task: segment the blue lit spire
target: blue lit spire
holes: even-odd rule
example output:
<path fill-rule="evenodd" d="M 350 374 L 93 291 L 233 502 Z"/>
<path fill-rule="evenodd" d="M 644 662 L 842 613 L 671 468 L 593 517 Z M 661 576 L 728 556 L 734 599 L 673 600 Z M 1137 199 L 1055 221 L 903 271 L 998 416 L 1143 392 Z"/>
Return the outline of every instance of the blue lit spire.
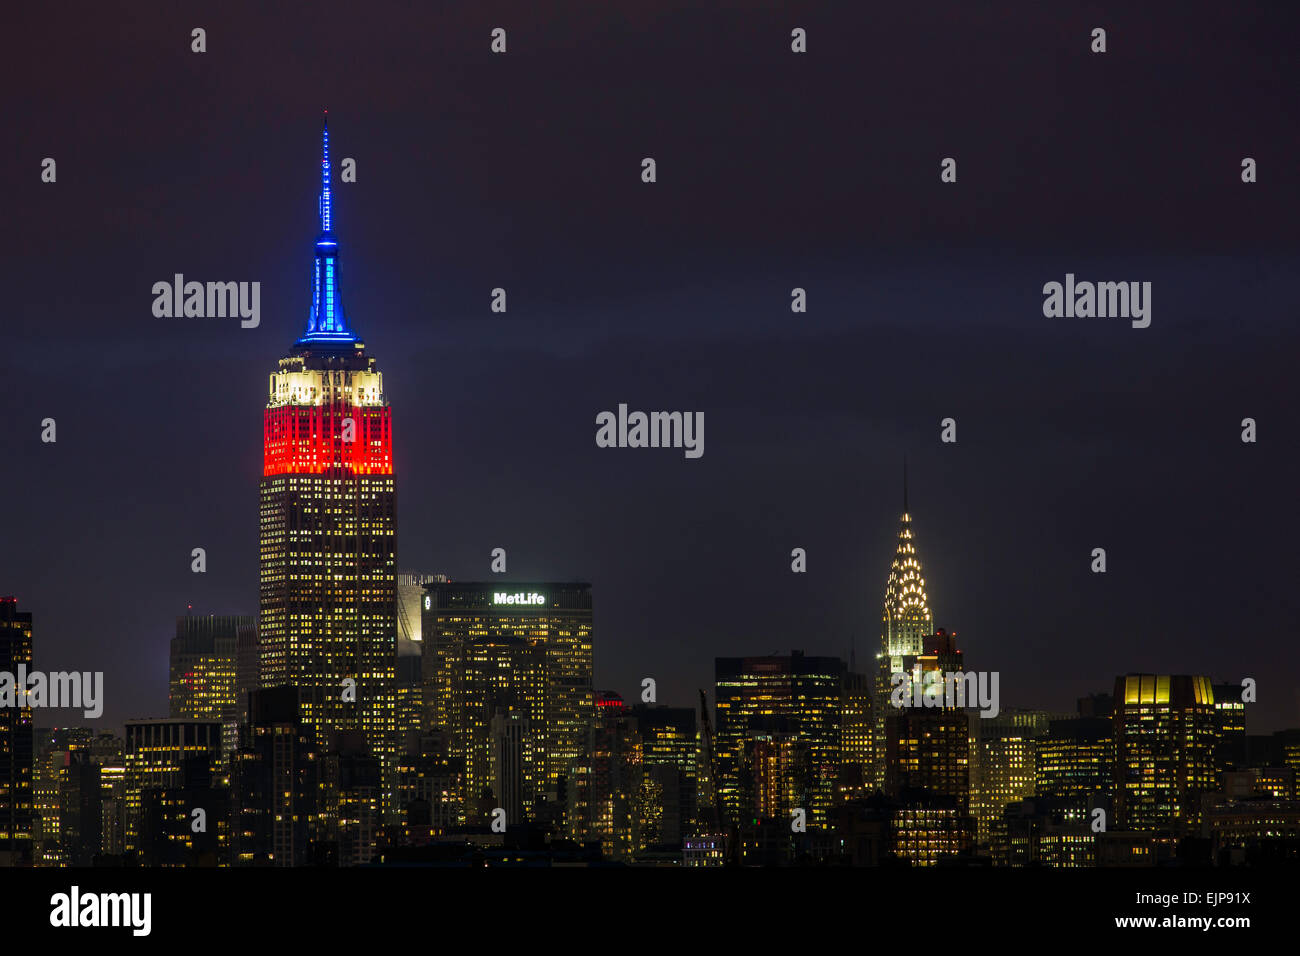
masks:
<path fill-rule="evenodd" d="M 319 203 L 320 233 L 315 244 L 315 254 L 312 304 L 306 331 L 296 345 L 331 343 L 348 344 L 357 342 L 357 337 L 348 327 L 342 306 L 338 283 L 338 244 L 333 232 L 331 169 L 329 154 L 328 119 L 326 111 L 322 137 L 321 188 Z"/>

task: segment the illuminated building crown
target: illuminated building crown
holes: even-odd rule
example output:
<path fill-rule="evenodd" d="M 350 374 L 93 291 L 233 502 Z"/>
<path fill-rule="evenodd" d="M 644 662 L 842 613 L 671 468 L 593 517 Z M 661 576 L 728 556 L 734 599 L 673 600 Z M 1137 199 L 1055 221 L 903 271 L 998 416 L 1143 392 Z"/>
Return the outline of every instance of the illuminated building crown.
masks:
<path fill-rule="evenodd" d="M 904 511 L 896 551 L 889 574 L 885 602 L 886 617 L 898 621 L 917 614 L 930 619 L 930 612 L 921 565 L 914 545 L 910 514 Z"/>
<path fill-rule="evenodd" d="M 332 201 L 327 114 L 327 110 L 322 135 L 321 190 L 319 204 L 320 232 L 315 244 L 315 250 L 312 303 L 306 331 L 295 345 L 332 344 L 352 345 L 357 342 L 357 337 L 348 327 L 340 297 L 338 279 L 338 243 L 333 231 Z"/>
<path fill-rule="evenodd" d="M 901 664 L 901 656 L 922 654 L 924 638 L 932 632 L 933 617 L 929 605 L 921 566 L 914 543 L 907 494 L 906 463 L 904 464 L 903 512 L 895 555 L 890 568 L 883 611 L 882 656 L 891 659 L 891 667 L 896 666 L 894 658 Z"/>

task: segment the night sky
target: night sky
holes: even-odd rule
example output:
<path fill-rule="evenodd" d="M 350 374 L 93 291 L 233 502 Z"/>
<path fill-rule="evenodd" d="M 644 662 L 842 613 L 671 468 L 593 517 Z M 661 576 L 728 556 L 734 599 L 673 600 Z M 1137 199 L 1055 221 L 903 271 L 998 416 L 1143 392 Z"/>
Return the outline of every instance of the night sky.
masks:
<path fill-rule="evenodd" d="M 1134 669 L 1259 681 L 1250 732 L 1300 725 L 1296 359 L 1300 134 L 1295 5 L 1001 3 L 849 4 L 622 0 L 604 3 L 91 4 L 14 12 L 4 98 L 4 344 L 0 351 L 0 589 L 34 614 L 36 667 L 106 672 L 105 728 L 167 712 L 168 645 L 179 613 L 257 614 L 258 486 L 267 377 L 306 325 L 316 212 L 321 109 L 329 108 L 333 159 L 355 158 L 358 181 L 334 187 L 343 299 L 350 322 L 379 363 L 394 413 L 399 569 L 485 580 L 493 547 L 507 548 L 510 580 L 591 580 L 595 591 L 596 686 L 634 697 L 644 676 L 658 679 L 660 702 L 688 706 L 713 682 L 713 657 L 780 652 L 873 656 L 909 458 L 911 512 L 936 624 L 956 631 L 969 669 L 1001 671 L 1001 704 L 1073 712 L 1076 700 Z M 196 281 L 261 281 L 261 326 L 241 330 L 238 319 L 154 318 L 150 286 L 179 272 Z M 705 453 L 595 447 L 595 416 L 623 402 L 633 409 L 705 412 Z M 1044 318 L 1042 285 L 1077 278 L 1152 282 L 1152 326 L 1134 330 L 1126 319 Z M 78 713 L 44 712 L 36 723 L 87 723 Z M 958 183 L 940 183 L 939 161 L 957 158 Z M 809 53 L 789 52 L 793 27 L 807 29 Z M 1107 28 L 1108 53 L 1088 51 L 1094 26 Z M 940 421 L 956 418 L 958 443 L 940 444 Z M 808 549 L 808 573 L 790 572 L 793 547 Z M 191 573 L 191 548 L 207 549 L 208 573 Z M 507 29 L 508 54 L 488 50 L 495 26 Z M 192 27 L 207 29 L 207 53 L 190 53 Z M 809 312 L 790 312 L 794 286 L 807 288 Z M 1093 547 L 1106 548 L 1108 573 L 1089 572 Z M 1258 161 L 1258 183 L 1241 182 L 1242 157 Z M 1242 418 L 1257 419 L 1258 443 L 1240 441 Z M 508 313 L 488 310 L 496 286 L 507 289 Z M 57 160 L 57 183 L 40 182 L 42 158 Z M 43 418 L 57 420 L 57 444 L 40 442 Z M 640 179 L 645 156 L 657 159 L 658 183 Z"/>

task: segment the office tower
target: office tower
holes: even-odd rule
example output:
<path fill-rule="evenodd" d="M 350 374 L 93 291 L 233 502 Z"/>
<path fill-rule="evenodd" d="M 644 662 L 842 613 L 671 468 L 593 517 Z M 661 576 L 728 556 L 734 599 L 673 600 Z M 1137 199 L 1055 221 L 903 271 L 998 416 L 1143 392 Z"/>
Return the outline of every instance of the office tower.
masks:
<path fill-rule="evenodd" d="M 101 733 L 92 740 L 89 750 L 91 761 L 97 766 L 100 784 L 101 832 L 101 853 L 111 857 L 120 857 L 124 854 L 126 797 L 125 740 L 110 733 Z"/>
<path fill-rule="evenodd" d="M 1116 827 L 1128 830 L 1166 830 L 1176 834 L 1189 832 L 1199 824 L 1201 794 L 1215 789 L 1214 755 L 1217 721 L 1211 682 L 1203 676 L 1132 674 L 1116 678 L 1114 698 L 1115 778 Z"/>
<path fill-rule="evenodd" d="M 436 836 L 467 824 L 463 760 L 452 758 L 449 735 L 446 731 L 425 735 L 408 742 L 407 750 L 398 757 L 398 805 L 404 845 L 426 845 Z"/>
<path fill-rule="evenodd" d="M 955 798 L 927 789 L 904 793 L 891 816 L 891 852 L 895 859 L 907 861 L 910 866 L 934 866 L 971 851 L 974 843 L 976 822 Z"/>
<path fill-rule="evenodd" d="M 1243 689 L 1240 684 L 1223 683 L 1212 685 L 1216 722 L 1215 768 L 1217 773 L 1243 766 L 1245 761 L 1246 717 L 1246 705 L 1242 698 Z"/>
<path fill-rule="evenodd" d="M 1114 754 L 1113 719 L 1106 717 L 1076 717 L 1050 720 L 1046 733 L 1035 740 L 1035 791 L 1039 797 L 1051 798 L 1076 807 L 1082 812 L 1090 808 L 1108 805 L 1113 788 L 1114 768 Z"/>
<path fill-rule="evenodd" d="M 793 778 L 787 787 L 764 783 L 767 805 L 772 805 L 772 786 L 789 794 L 795 808 L 806 809 L 809 825 L 823 826 L 835 798 L 835 783 L 839 768 L 842 722 L 841 716 L 845 666 L 839 658 L 806 656 L 797 650 L 786 656 L 715 658 L 717 787 L 724 809 L 733 824 L 760 808 L 750 759 L 761 758 L 763 773 L 769 773 L 782 764 L 775 751 L 792 752 L 791 739 L 802 744 L 798 765 L 784 764 Z M 758 740 L 764 744 L 756 750 L 749 745 Z"/>
<path fill-rule="evenodd" d="M 175 636 L 170 643 L 169 714 L 172 718 L 222 722 L 223 727 L 223 754 L 230 755 L 237 743 L 239 704 L 237 693 L 237 639 L 239 631 L 254 626 L 252 616 L 190 616 L 177 617 Z"/>
<path fill-rule="evenodd" d="M 495 708 L 489 723 L 489 774 L 497 806 L 505 810 L 507 821 L 523 821 L 530 816 L 536 797 L 534 738 L 531 717 L 523 708 L 508 706 Z"/>
<path fill-rule="evenodd" d="M 1048 731 L 1050 714 L 1032 711 L 1004 711 L 993 717 L 980 717 L 973 714 L 970 722 L 974 747 L 972 765 L 971 810 L 977 821 L 977 841 L 987 847 L 990 837 L 990 827 L 1008 805 L 1034 796 L 1036 781 L 1036 740 Z"/>
<path fill-rule="evenodd" d="M 910 659 L 923 654 L 925 637 L 934 633 L 933 615 L 929 607 L 925 581 L 914 539 L 911 516 L 908 508 L 906 474 L 905 469 L 903 513 L 894 556 L 888 576 L 882 618 L 882 634 L 878 663 L 874 721 L 875 729 L 876 782 L 878 786 L 884 784 L 887 745 L 884 720 L 890 711 L 889 702 L 892 674 L 911 671 Z"/>
<path fill-rule="evenodd" d="M 422 677 L 422 656 L 418 652 L 421 645 L 413 642 L 417 654 L 398 654 L 395 660 L 393 695 L 395 741 L 398 755 L 407 753 L 412 742 L 422 735 L 423 690 Z"/>
<path fill-rule="evenodd" d="M 526 723 L 535 775 L 531 803 L 566 804 L 564 788 L 572 764 L 589 756 L 594 705 L 592 596 L 589 583 L 450 582 L 435 581 L 425 586 L 421 632 L 426 731 L 448 731 L 451 757 L 463 757 L 471 820 L 477 819 L 474 805 L 490 786 L 488 769 L 490 725 L 495 708 L 515 709 Z M 512 675 L 499 672 L 503 665 L 519 669 Z"/>
<path fill-rule="evenodd" d="M 641 837 L 644 845 L 681 848 L 686 837 L 696 832 L 698 795 L 698 737 L 694 709 L 642 704 L 632 708 L 630 712 L 640 735 L 644 777 L 657 796 L 653 805 L 643 806 L 641 825 Z"/>
<path fill-rule="evenodd" d="M 455 653 L 449 658 L 452 669 L 451 756 L 464 764 L 469 823 L 487 823 L 497 808 L 507 809 L 507 822 L 519 823 L 534 817 L 545 786 L 547 732 L 546 727 L 547 661 L 545 649 L 513 635 L 482 635 L 455 645 Z M 504 806 L 505 786 L 517 800 L 511 809 Z"/>
<path fill-rule="evenodd" d="M 856 672 L 852 663 L 845 676 L 841 722 L 841 742 L 840 771 L 837 788 L 842 799 L 864 799 L 876 789 L 875 770 L 873 699 L 875 695 L 876 675 Z"/>
<path fill-rule="evenodd" d="M 743 761 L 743 774 L 750 796 L 740 820 L 745 824 L 747 815 L 752 818 L 749 822 L 755 825 L 764 820 L 789 821 L 798 809 L 806 809 L 809 802 L 808 784 L 809 746 L 784 718 L 776 718 L 762 726 L 752 725 L 744 740 Z M 824 817 L 816 822 L 824 823 Z"/>
<path fill-rule="evenodd" d="M 26 688 L 17 686 L 19 668 L 32 669 L 33 639 L 32 614 L 18 611 L 16 597 L 0 597 L 0 676 L 0 681 L 8 681 L 8 688 L 0 694 L 0 762 L 0 866 L 29 866 L 33 864 L 34 790 L 34 729 L 32 709 L 27 703 Z M 5 694 L 11 694 L 13 699 L 5 700 Z"/>
<path fill-rule="evenodd" d="M 236 666 L 235 687 L 237 720 L 240 725 L 247 723 L 249 716 L 249 694 L 261 687 L 260 668 L 260 647 L 256 622 L 238 628 L 236 634 Z"/>
<path fill-rule="evenodd" d="M 36 728 L 36 760 L 34 778 L 33 858 L 36 866 L 59 866 L 68 865 L 61 829 L 63 815 L 61 811 L 61 789 L 72 754 L 88 747 L 94 732 L 86 728 Z"/>
<path fill-rule="evenodd" d="M 1300 771 L 1300 729 L 1292 728 L 1275 732 L 1272 736 L 1272 743 L 1271 747 L 1277 755 L 1276 765 L 1290 768 Z"/>
<path fill-rule="evenodd" d="M 605 692 L 597 695 L 590 761 L 576 761 L 569 782 L 568 830 L 570 838 L 580 842 L 598 841 L 604 858 L 627 862 L 648 846 L 647 828 L 657 835 L 661 826 L 663 794 L 655 782 L 645 775 L 643 739 L 636 719 L 617 693 Z"/>
<path fill-rule="evenodd" d="M 1036 797 L 1006 805 L 990 824 L 989 855 L 994 866 L 1002 867 L 1009 866 L 1090 867 L 1096 865 L 1096 835 L 1091 828 L 1091 819 L 1087 816 L 1073 813 L 1068 803 L 1051 798 Z"/>
<path fill-rule="evenodd" d="M 327 856 L 323 862 L 331 862 L 342 868 L 370 863 L 378 850 L 384 786 L 379 758 L 374 756 L 362 731 L 342 731 L 337 734 L 335 747 L 324 759 L 325 782 L 321 789 L 326 806 L 331 810 L 322 816 L 327 825 L 317 839 L 317 852 L 323 849 Z"/>
<path fill-rule="evenodd" d="M 213 770 L 209 753 L 194 753 L 181 759 L 176 781 L 166 786 L 145 788 L 142 793 L 139 815 L 140 822 L 137 855 L 142 867 L 213 867 L 230 865 L 230 829 L 231 813 L 229 788 L 219 784 Z"/>
<path fill-rule="evenodd" d="M 886 793 L 903 800 L 908 793 L 921 791 L 951 799 L 953 806 L 963 814 L 969 813 L 971 806 L 971 720 L 966 711 L 958 708 L 899 708 L 887 718 Z"/>
<path fill-rule="evenodd" d="M 313 862 L 311 842 L 321 815 L 322 758 L 313 735 L 301 722 L 297 690 L 289 687 L 252 691 L 249 701 L 249 719 L 241 728 L 240 745 L 231 762 L 231 858 L 235 866 L 302 866 Z"/>
<path fill-rule="evenodd" d="M 103 794 L 99 764 L 94 761 L 90 750 L 87 746 L 67 752 L 59 783 L 60 844 L 61 856 L 66 865 L 80 867 L 92 865 L 96 856 L 103 851 Z"/>
<path fill-rule="evenodd" d="M 398 757 L 398 800 L 400 841 L 404 846 L 425 846 L 449 830 L 465 826 L 467 822 L 463 762 L 450 756 L 449 738 L 446 733 L 424 735 L 408 744 L 407 751 Z"/>
<path fill-rule="evenodd" d="M 339 246 L 333 223 L 328 128 L 323 133 L 320 229 L 315 245 L 311 307 L 305 331 L 269 378 L 269 395 L 264 416 L 264 467 L 260 487 L 260 658 L 262 687 L 293 686 L 301 691 L 302 720 L 325 746 L 333 733 L 359 729 L 387 774 L 395 748 L 392 692 L 396 633 L 396 542 L 391 409 L 384 395 L 382 374 L 348 323 L 340 297 L 338 276 Z"/>
<path fill-rule="evenodd" d="M 890 674 L 909 674 L 904 686 L 907 693 L 896 699 L 892 692 L 886 699 L 884 730 L 886 750 L 884 791 L 900 800 L 904 793 L 921 791 L 950 798 L 962 815 L 971 812 L 972 722 L 981 719 L 976 715 L 969 716 L 964 705 L 975 706 L 968 688 L 959 678 L 947 679 L 947 675 L 961 673 L 965 655 L 956 647 L 955 636 L 942 629 L 909 645 L 917 650 L 896 657 L 897 669 Z"/>
<path fill-rule="evenodd" d="M 1300 800 L 1278 798 L 1266 799 L 1254 798 L 1231 800 L 1216 795 L 1207 800 L 1201 832 L 1211 840 L 1211 857 L 1217 865 L 1241 865 L 1266 867 L 1284 865 L 1293 867 L 1300 862 Z"/>
<path fill-rule="evenodd" d="M 195 757 L 201 757 L 214 776 L 222 771 L 222 724 L 217 721 L 170 719 L 127 720 L 125 740 L 125 825 L 123 852 L 140 854 L 146 849 L 141 841 L 144 836 L 142 814 L 147 791 L 183 788 L 195 772 L 188 762 Z"/>
<path fill-rule="evenodd" d="M 426 585 L 442 582 L 446 582 L 450 579 L 444 574 L 403 573 L 396 576 L 397 614 L 399 643 L 403 641 L 418 643 L 422 642 L 422 611 Z"/>

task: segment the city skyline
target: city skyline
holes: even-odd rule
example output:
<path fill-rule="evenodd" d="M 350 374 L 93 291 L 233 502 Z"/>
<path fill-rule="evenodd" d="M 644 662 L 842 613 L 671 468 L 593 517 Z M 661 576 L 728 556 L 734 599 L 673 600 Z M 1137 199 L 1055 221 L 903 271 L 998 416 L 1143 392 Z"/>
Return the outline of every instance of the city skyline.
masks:
<path fill-rule="evenodd" d="M 303 24 L 272 12 L 251 36 L 227 10 L 211 14 L 209 51 L 186 53 L 180 21 L 145 19 L 132 43 L 170 52 L 126 58 L 32 23 L 50 82 L 19 109 L 13 243 L 9 343 L 0 358 L 6 542 L 0 549 L 0 590 L 31 623 L 35 671 L 103 672 L 102 717 L 43 707 L 32 723 L 166 740 L 174 721 L 207 719 L 210 699 L 173 712 L 177 661 L 207 669 L 207 632 L 182 641 L 183 621 L 219 620 L 243 671 L 217 680 L 247 690 L 249 659 L 265 689 L 293 683 L 314 729 L 363 729 L 388 795 L 466 759 L 465 786 L 510 787 L 510 813 L 619 800 L 620 747 L 641 747 L 646 715 L 620 714 L 607 690 L 635 705 L 648 678 L 658 703 L 718 722 L 709 752 L 729 768 L 717 807 L 786 807 L 788 767 L 814 761 L 813 821 L 833 820 L 839 743 L 772 724 L 755 741 L 716 697 L 755 660 L 774 670 L 857 665 L 815 719 L 844 709 L 862 798 L 892 760 L 909 765 L 889 786 L 971 775 L 898 825 L 924 835 L 929 814 L 950 815 L 952 847 L 995 840 L 990 813 L 1025 787 L 1018 713 L 1086 718 L 1084 702 L 1115 687 L 1116 735 L 1134 708 L 1171 704 L 1166 726 L 1191 728 L 1195 791 L 1226 766 L 1208 693 L 1255 681 L 1259 697 L 1231 715 L 1242 737 L 1300 728 L 1300 689 L 1285 680 L 1299 602 L 1290 543 L 1300 532 L 1290 479 L 1300 461 L 1289 358 L 1300 344 L 1293 287 L 1300 188 L 1283 173 L 1300 143 L 1283 70 L 1286 31 L 1240 26 L 1248 42 L 1212 47 L 1237 21 L 1208 3 L 1183 19 L 1136 12 L 1111 26 L 1111 52 L 1088 52 L 1085 23 L 1023 3 L 1003 27 L 953 4 L 938 23 L 899 10 L 810 19 L 812 54 L 791 54 L 789 13 L 741 14 L 728 0 L 680 29 L 645 12 L 566 19 L 513 10 L 509 55 L 495 55 L 476 14 L 408 12 L 382 30 L 332 2 Z M 447 632 L 446 694 L 485 704 L 426 727 L 430 680 L 391 655 L 409 633 L 409 575 L 439 575 L 419 588 L 582 581 L 590 619 L 581 635 Z M 1001 712 L 969 738 L 1006 765 L 958 748 L 963 718 L 946 711 L 857 719 L 893 676 L 963 658 L 1000 678 Z M 602 441 L 596 426 L 615 409 L 668 409 L 709 436 L 697 454 Z M 285 699 L 264 695 L 231 788 L 236 805 L 261 790 L 276 734 L 296 732 Z M 182 308 L 182 280 L 233 287 L 230 311 Z M 339 859 L 364 860 L 370 793 L 357 784 L 358 826 L 339 838 Z M 169 765 L 165 789 L 194 794 L 218 786 L 212 773 Z M 667 743 L 663 765 L 635 785 L 688 798 Z M 174 794 L 147 806 L 128 785 L 131 818 L 175 825 Z M 401 736 L 463 727 L 465 738 L 403 755 Z M 329 754 L 343 780 L 370 780 L 368 758 L 345 747 Z M 455 784 L 457 812 L 476 824 L 490 808 Z M 1075 311 L 1076 278 L 1104 299 L 1112 311 Z M 329 690 L 353 675 L 361 685 L 362 717 Z M 1087 750 L 1094 728 L 1071 726 L 1066 761 Z M 315 222 L 307 327 L 301 257 Z M 221 748 L 227 758 L 237 737 L 223 689 Z M 1115 745 L 1156 766 L 1150 738 Z M 37 181 L 35 158 L 53 155 L 59 176 Z M 593 692 L 595 752 L 580 742 Z M 952 745 L 937 757 L 921 744 L 933 732 Z M 92 65 L 103 84 L 68 83 Z M 1074 833 L 1049 850 L 1070 859 Z M 978 830 L 957 818 L 979 805 Z"/>

